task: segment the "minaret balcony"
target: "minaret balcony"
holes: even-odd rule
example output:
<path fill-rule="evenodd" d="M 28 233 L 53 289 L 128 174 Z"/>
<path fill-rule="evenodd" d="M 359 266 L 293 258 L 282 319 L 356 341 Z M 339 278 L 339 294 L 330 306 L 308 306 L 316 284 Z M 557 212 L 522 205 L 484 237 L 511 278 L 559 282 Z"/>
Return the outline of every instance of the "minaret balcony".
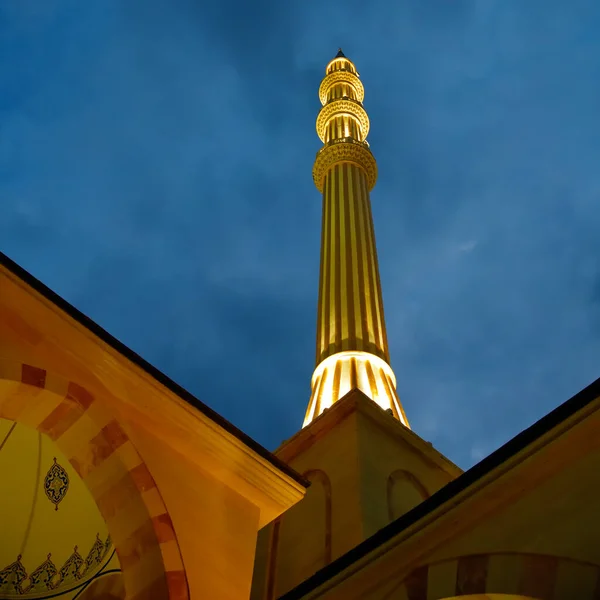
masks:
<path fill-rule="evenodd" d="M 332 119 L 338 116 L 350 116 L 355 118 L 358 122 L 360 126 L 360 132 L 363 139 L 367 137 L 370 125 L 368 116 L 362 105 L 359 101 L 345 97 L 338 99 L 334 99 L 326 103 L 320 111 L 317 117 L 316 127 L 317 133 L 322 142 L 325 142 L 327 126 Z"/>
<path fill-rule="evenodd" d="M 339 84 L 347 84 L 352 87 L 356 95 L 357 101 L 362 102 L 364 98 L 364 87 L 361 81 L 357 75 L 348 69 L 341 69 L 329 73 L 322 81 L 319 90 L 319 97 L 322 105 L 326 104 L 328 100 L 328 94 L 333 86 Z"/>
<path fill-rule="evenodd" d="M 370 145 L 366 140 L 362 141 L 356 139 L 348 136 L 349 137 L 335 138 L 330 140 L 322 147 L 317 151 L 317 157 L 321 153 L 328 147 L 337 144 L 343 143 L 356 144 L 362 146 L 370 151 Z"/>
<path fill-rule="evenodd" d="M 335 164 L 344 162 L 356 164 L 364 170 L 366 174 L 368 189 L 371 190 L 375 185 L 377 178 L 377 165 L 366 141 L 359 141 L 350 137 L 333 139 L 320 149 L 317 153 L 313 167 L 313 180 L 317 188 L 321 193 L 323 190 L 325 177 L 330 168 Z"/>

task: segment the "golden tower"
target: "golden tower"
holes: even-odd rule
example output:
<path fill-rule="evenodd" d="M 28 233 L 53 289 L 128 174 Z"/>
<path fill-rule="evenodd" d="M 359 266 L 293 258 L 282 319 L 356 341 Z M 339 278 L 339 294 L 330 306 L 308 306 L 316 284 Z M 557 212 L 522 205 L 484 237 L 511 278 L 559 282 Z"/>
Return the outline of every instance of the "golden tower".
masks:
<path fill-rule="evenodd" d="M 364 89 L 355 66 L 340 50 L 326 68 L 326 74 L 320 85 L 319 96 L 322 106 L 317 118 L 316 130 L 324 145 L 317 154 L 313 169 L 313 178 L 316 186 L 323 195 L 323 207 L 317 330 L 316 366 L 311 382 L 312 392 L 304 422 L 305 426 L 353 389 L 358 389 L 408 427 L 408 422 L 396 391 L 396 380 L 390 364 L 380 279 L 369 193 L 377 181 L 377 166 L 366 139 L 369 129 L 369 120 L 363 105 Z"/>
<path fill-rule="evenodd" d="M 312 378 L 312 393 L 303 427 L 275 451 L 276 456 L 311 482 L 304 499 L 259 533 L 254 574 L 252 600 L 276 600 L 399 517 L 457 476 L 461 471 L 410 429 L 396 392 L 396 382 L 390 364 L 369 194 L 376 181 L 378 167 L 366 141 L 370 122 L 362 105 L 364 90 L 354 65 L 341 51 L 329 63 L 319 91 L 322 107 L 317 118 L 317 131 L 324 145 L 317 154 L 313 171 L 314 182 L 323 195 L 323 216 L 317 334 L 316 368 Z"/>

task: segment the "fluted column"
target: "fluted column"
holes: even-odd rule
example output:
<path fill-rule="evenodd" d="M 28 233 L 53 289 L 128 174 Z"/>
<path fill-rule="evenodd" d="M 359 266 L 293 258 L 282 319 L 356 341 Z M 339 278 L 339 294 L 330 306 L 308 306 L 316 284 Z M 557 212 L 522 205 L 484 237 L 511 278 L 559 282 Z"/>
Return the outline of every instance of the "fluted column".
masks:
<path fill-rule="evenodd" d="M 408 426 L 406 418 L 396 392 L 396 380 L 389 364 L 389 355 L 373 223 L 369 193 L 377 180 L 377 166 L 366 139 L 369 128 L 369 119 L 362 105 L 364 90 L 355 67 L 341 52 L 328 64 L 318 95 L 323 106 L 317 118 L 317 132 L 324 145 L 317 154 L 313 169 L 313 179 L 323 198 L 320 275 L 317 326 L 316 368 L 312 380 L 312 393 L 304 424 L 308 424 L 323 411 L 352 389 L 358 388 Z"/>

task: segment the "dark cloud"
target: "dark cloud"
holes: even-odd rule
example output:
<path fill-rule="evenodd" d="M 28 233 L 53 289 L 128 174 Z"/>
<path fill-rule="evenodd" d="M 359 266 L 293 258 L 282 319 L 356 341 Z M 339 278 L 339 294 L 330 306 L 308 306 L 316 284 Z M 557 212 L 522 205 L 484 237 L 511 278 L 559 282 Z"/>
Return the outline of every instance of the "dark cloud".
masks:
<path fill-rule="evenodd" d="M 414 430 L 466 467 L 579 390 L 599 374 L 596 359 L 600 344 L 598 238 L 600 50 L 600 7 L 591 0 L 556 1 L 478 0 L 416 2 L 210 2 L 154 0 L 92 3 L 25 0 L 0 7 L 0 56 L 11 58 L 0 62 L 0 181 L 2 250 L 160 368 L 271 449 L 299 428 L 308 398 L 313 361 L 321 202 L 311 180 L 312 160 L 320 144 L 313 129 L 323 68 L 339 46 L 356 61 L 366 87 L 365 105 L 373 122 L 369 139 L 379 163 L 380 178 L 372 196 L 392 357 L 399 390 Z"/>

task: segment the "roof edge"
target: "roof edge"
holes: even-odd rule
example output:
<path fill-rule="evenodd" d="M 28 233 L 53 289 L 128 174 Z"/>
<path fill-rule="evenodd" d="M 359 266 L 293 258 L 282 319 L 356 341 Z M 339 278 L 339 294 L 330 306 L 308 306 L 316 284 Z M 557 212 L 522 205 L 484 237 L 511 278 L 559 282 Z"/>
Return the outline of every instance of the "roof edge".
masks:
<path fill-rule="evenodd" d="M 213 421 L 279 470 L 306 488 L 310 486 L 309 482 L 294 470 L 257 442 L 181 386 L 174 381 L 104 329 L 94 321 L 76 308 L 11 259 L 7 255 L 0 251 L 0 264 L 17 277 L 113 349 L 187 403 Z"/>
<path fill-rule="evenodd" d="M 346 553 L 341 556 L 283 595 L 277 600 L 299 600 L 351 566 L 367 555 L 445 504 L 522 451 L 600 397 L 600 377 L 517 435 L 411 510 L 387 525 Z"/>

